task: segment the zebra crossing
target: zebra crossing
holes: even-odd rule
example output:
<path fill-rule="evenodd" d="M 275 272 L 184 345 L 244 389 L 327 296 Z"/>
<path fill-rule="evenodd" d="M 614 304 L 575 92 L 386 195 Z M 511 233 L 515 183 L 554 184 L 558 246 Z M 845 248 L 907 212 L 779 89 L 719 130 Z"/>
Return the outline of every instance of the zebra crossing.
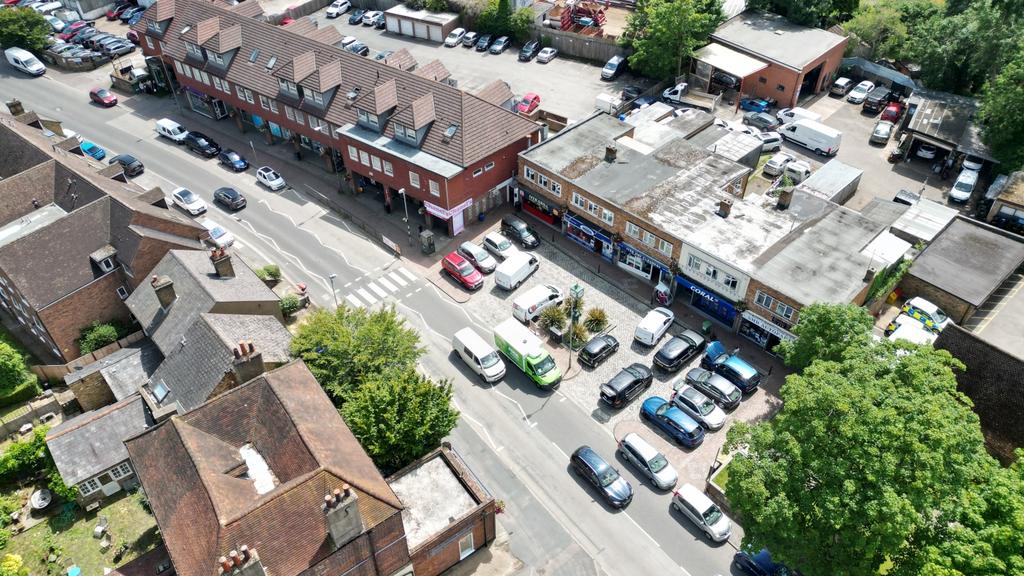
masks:
<path fill-rule="evenodd" d="M 398 292 L 416 282 L 419 278 L 404 267 L 400 266 L 369 281 L 364 284 L 352 287 L 352 291 L 346 294 L 344 298 L 352 307 L 370 307 L 390 296 L 399 297 Z M 349 284 L 357 285 L 358 281 Z"/>

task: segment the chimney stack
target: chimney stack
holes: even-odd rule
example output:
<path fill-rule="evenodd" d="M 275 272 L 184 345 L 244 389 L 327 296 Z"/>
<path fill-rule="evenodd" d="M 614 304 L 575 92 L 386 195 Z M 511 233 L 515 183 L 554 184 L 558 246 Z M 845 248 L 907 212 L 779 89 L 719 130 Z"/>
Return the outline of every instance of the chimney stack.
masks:
<path fill-rule="evenodd" d="M 232 563 L 224 556 L 219 557 L 220 570 L 223 574 L 230 573 L 233 567 Z"/>
<path fill-rule="evenodd" d="M 155 292 L 162 309 L 166 309 L 175 301 L 176 297 L 173 285 L 173 281 L 167 276 L 158 276 L 154 275 L 151 280 L 151 284 Z"/>
<path fill-rule="evenodd" d="M 875 267 L 868 267 L 864 277 L 863 282 L 868 283 L 872 282 L 875 276 L 876 272 Z"/>
<path fill-rule="evenodd" d="M 238 348 L 232 350 L 234 358 L 232 368 L 234 375 L 236 385 L 240 385 L 253 379 L 265 372 L 265 365 L 261 352 L 257 352 L 253 344 L 250 340 L 249 342 L 240 342 Z"/>
<path fill-rule="evenodd" d="M 718 215 L 724 218 L 727 218 L 731 212 L 732 202 L 730 199 L 722 199 L 719 204 L 719 208 Z"/>
<path fill-rule="evenodd" d="M 232 278 L 236 275 L 234 273 L 230 254 L 223 248 L 218 248 L 211 252 L 210 257 L 219 278 Z"/>
<path fill-rule="evenodd" d="M 243 564 L 248 562 L 250 560 L 251 556 L 248 545 L 242 545 L 239 550 L 241 555 Z"/>
<path fill-rule="evenodd" d="M 776 208 L 779 210 L 786 210 L 790 206 L 792 199 L 794 193 L 792 188 L 784 187 L 785 188 L 780 188 L 779 193 L 778 202 Z"/>
<path fill-rule="evenodd" d="M 346 544 L 363 533 L 364 527 L 358 508 L 358 496 L 348 484 L 344 484 L 341 489 L 334 489 L 331 494 L 326 495 L 324 509 L 328 531 L 335 549 L 339 549 Z M 333 502 L 333 506 L 325 503 L 329 500 Z"/>
<path fill-rule="evenodd" d="M 606 146 L 605 157 L 605 161 L 611 163 L 615 163 L 617 156 L 617 148 L 614 144 L 610 144 Z"/>
<path fill-rule="evenodd" d="M 6 102 L 6 105 L 11 115 L 16 117 L 25 113 L 22 103 L 16 98 Z"/>
<path fill-rule="evenodd" d="M 248 546 L 243 545 L 237 550 L 233 550 L 229 553 L 228 557 L 222 556 L 218 559 L 218 573 L 222 576 L 232 575 L 237 576 L 266 576 L 266 572 L 255 549 L 250 550 Z"/>

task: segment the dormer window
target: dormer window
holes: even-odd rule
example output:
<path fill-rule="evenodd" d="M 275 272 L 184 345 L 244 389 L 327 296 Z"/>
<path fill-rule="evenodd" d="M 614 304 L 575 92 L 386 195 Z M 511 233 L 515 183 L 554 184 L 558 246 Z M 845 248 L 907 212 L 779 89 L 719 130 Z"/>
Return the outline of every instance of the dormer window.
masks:
<path fill-rule="evenodd" d="M 377 115 L 368 113 L 363 110 L 358 110 L 358 122 L 366 127 L 379 132 L 380 130 L 379 118 Z"/>
<path fill-rule="evenodd" d="M 295 98 L 300 98 L 301 96 L 299 89 L 296 83 L 283 79 L 279 78 L 279 88 L 282 93 L 293 96 Z"/>
<path fill-rule="evenodd" d="M 154 398 L 158 404 L 162 402 L 167 396 L 169 392 L 168 388 L 166 386 L 165 382 L 162 380 L 154 386 L 153 385 L 152 391 Z"/>
<path fill-rule="evenodd" d="M 325 102 L 323 93 L 313 90 L 306 89 L 304 92 L 305 98 L 311 100 L 318 105 L 322 107 Z"/>
<path fill-rule="evenodd" d="M 418 131 L 398 123 L 393 123 L 396 138 L 401 142 L 412 146 L 419 147 L 421 142 L 422 137 L 426 131 L 426 127 Z"/>
<path fill-rule="evenodd" d="M 185 42 L 186 52 L 191 56 L 202 59 L 203 57 L 203 52 L 201 47 L 195 44 L 189 42 Z"/>
<path fill-rule="evenodd" d="M 227 62 L 227 58 L 222 54 L 210 51 L 208 51 L 207 54 L 209 61 L 213 62 L 221 66 L 226 66 Z"/>
<path fill-rule="evenodd" d="M 100 260 L 98 264 L 99 268 L 104 272 L 109 272 L 113 270 L 116 266 L 112 258 L 105 258 Z"/>

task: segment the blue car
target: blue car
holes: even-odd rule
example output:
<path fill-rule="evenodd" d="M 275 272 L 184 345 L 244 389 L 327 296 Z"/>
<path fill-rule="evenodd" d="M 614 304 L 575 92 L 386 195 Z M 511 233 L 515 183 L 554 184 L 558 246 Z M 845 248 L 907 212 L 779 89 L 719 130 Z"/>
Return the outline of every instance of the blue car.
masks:
<path fill-rule="evenodd" d="M 233 150 L 229 149 L 226 149 L 218 154 L 218 161 L 223 165 L 231 169 L 236 172 L 247 170 L 249 166 L 248 162 L 239 154 Z"/>
<path fill-rule="evenodd" d="M 750 364 L 737 355 L 729 354 L 725 349 L 724 345 L 719 341 L 714 341 L 708 345 L 701 360 L 701 366 L 720 375 L 736 386 L 745 394 L 753 393 L 760 384 L 762 377 L 761 373 Z"/>
<path fill-rule="evenodd" d="M 671 438 L 677 442 L 689 448 L 695 448 L 701 445 L 704 439 L 704 430 L 696 421 L 662 397 L 652 396 L 644 401 L 640 410 L 640 416 L 657 426 Z"/>
<path fill-rule="evenodd" d="M 102 160 L 106 155 L 105 150 L 99 146 L 89 141 L 82 141 L 80 148 L 83 153 L 97 160 Z"/>
<path fill-rule="evenodd" d="M 740 108 L 745 111 L 761 112 L 765 112 L 770 108 L 770 104 L 766 100 L 749 98 L 745 98 L 740 100 Z"/>
<path fill-rule="evenodd" d="M 782 564 L 777 563 L 772 560 L 769 551 L 765 548 L 754 554 L 743 551 L 739 551 L 734 555 L 733 562 L 736 567 L 744 573 L 756 576 L 800 576 L 799 572 L 791 569 Z"/>

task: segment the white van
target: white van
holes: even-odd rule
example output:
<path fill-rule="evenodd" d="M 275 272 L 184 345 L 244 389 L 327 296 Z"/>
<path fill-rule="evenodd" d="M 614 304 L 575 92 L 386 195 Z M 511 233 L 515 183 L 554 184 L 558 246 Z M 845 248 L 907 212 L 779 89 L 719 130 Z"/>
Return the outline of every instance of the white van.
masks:
<path fill-rule="evenodd" d="M 162 118 L 156 122 L 156 131 L 158 135 L 169 139 L 179 144 L 183 142 L 188 132 L 183 126 L 176 122 L 166 118 Z"/>
<path fill-rule="evenodd" d="M 779 111 L 776 116 L 780 123 L 784 125 L 803 119 L 811 120 L 817 122 L 821 122 L 822 116 L 804 108 L 798 107 L 792 108 L 784 108 Z"/>
<path fill-rule="evenodd" d="M 791 179 L 794 184 L 798 184 L 802 182 L 811 175 L 811 169 L 810 164 L 804 161 L 798 160 L 789 162 L 784 169 L 783 174 Z"/>
<path fill-rule="evenodd" d="M 801 119 L 784 126 L 780 131 L 784 139 L 809 149 L 820 155 L 833 156 L 838 152 L 842 136 L 842 132 L 813 120 Z"/>
<path fill-rule="evenodd" d="M 505 366 L 495 349 L 475 332 L 472 328 L 466 327 L 455 333 L 452 342 L 453 348 L 467 365 L 486 382 L 494 382 L 502 379 L 506 374 Z"/>
<path fill-rule="evenodd" d="M 563 300 L 561 289 L 551 285 L 537 285 L 517 297 L 513 302 L 513 317 L 524 323 L 528 323 L 535 320 L 543 310 L 551 306 L 560 306 Z"/>
<path fill-rule="evenodd" d="M 41 5 L 34 8 L 35 11 L 41 14 L 48 14 L 56 10 L 64 8 L 60 2 L 52 1 Z"/>
<path fill-rule="evenodd" d="M 494 275 L 495 281 L 498 286 L 506 290 L 513 290 L 519 287 L 531 274 L 537 270 L 539 266 L 536 257 L 526 252 L 515 252 L 496 267 Z"/>
<path fill-rule="evenodd" d="M 36 57 L 26 50 L 15 47 L 5 49 L 4 53 L 7 61 L 15 68 L 31 75 L 38 76 L 45 74 L 46 68 Z"/>

